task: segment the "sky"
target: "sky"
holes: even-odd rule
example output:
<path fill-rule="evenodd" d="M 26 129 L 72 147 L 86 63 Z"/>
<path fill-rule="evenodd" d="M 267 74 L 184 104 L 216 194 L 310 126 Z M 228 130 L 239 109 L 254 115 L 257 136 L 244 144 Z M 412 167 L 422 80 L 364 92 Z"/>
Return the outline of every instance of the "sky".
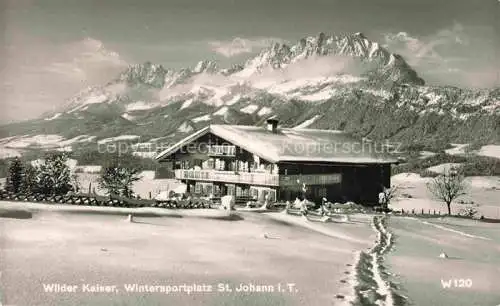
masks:
<path fill-rule="evenodd" d="M 193 66 L 201 59 L 217 59 L 221 66 L 243 61 L 274 41 L 295 42 L 301 38 L 323 32 L 327 34 L 362 32 L 371 40 L 380 42 L 392 52 L 401 54 L 429 84 L 434 84 L 486 88 L 500 86 L 500 0 L 242 0 L 0 0 L 0 96 L 2 108 L 0 123 L 29 119 L 54 110 L 70 97 L 86 87 L 102 84 L 111 79 L 130 64 L 148 61 L 176 69 Z"/>

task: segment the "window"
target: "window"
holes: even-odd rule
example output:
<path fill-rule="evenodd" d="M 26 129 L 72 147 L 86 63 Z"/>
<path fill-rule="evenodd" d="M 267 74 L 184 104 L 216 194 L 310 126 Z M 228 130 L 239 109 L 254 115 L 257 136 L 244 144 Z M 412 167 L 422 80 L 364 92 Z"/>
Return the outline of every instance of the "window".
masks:
<path fill-rule="evenodd" d="M 234 195 L 235 193 L 235 185 L 233 184 L 228 184 L 226 185 L 227 189 L 227 195 Z"/>
<path fill-rule="evenodd" d="M 325 187 L 318 187 L 316 190 L 316 196 L 318 197 L 322 197 L 326 198 L 327 196 L 327 188 Z"/>
<path fill-rule="evenodd" d="M 258 189 L 256 188 L 252 188 L 251 186 L 250 191 L 250 196 L 253 197 L 258 197 Z"/>
<path fill-rule="evenodd" d="M 237 186 L 236 189 L 236 196 L 239 197 L 245 197 L 249 196 L 249 188 L 247 187 L 241 186 Z"/>
<path fill-rule="evenodd" d="M 199 194 L 200 193 L 202 192 L 202 185 L 200 183 L 196 183 L 195 186 L 195 193 Z"/>
<path fill-rule="evenodd" d="M 212 193 L 213 193 L 213 186 L 212 184 L 208 184 L 204 187 L 206 187 L 205 189 L 205 193 L 208 195 Z"/>
<path fill-rule="evenodd" d="M 276 200 L 276 191 L 271 189 L 269 190 L 268 191 L 270 195 L 270 201 L 275 202 Z"/>
<path fill-rule="evenodd" d="M 213 189 L 214 196 L 220 196 L 221 192 L 220 187 L 219 185 L 215 185 L 214 184 Z"/>
<path fill-rule="evenodd" d="M 215 162 L 215 169 L 218 170 L 223 171 L 225 168 L 225 161 L 220 159 L 216 159 Z"/>
<path fill-rule="evenodd" d="M 236 162 L 235 161 L 231 161 L 229 164 L 229 170 L 232 171 L 237 171 L 236 164 Z"/>

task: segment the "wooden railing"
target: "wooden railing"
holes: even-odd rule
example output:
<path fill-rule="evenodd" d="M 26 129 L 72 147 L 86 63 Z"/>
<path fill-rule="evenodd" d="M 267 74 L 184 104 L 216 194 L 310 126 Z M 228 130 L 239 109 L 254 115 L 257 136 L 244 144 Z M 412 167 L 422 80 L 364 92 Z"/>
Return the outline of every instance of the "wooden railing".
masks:
<path fill-rule="evenodd" d="M 230 183 L 253 184 L 257 185 L 274 186 L 279 186 L 279 176 L 274 174 L 261 173 L 243 172 L 224 171 L 210 170 L 188 170 L 178 169 L 174 171 L 176 179 L 188 179 L 208 181 L 214 181 Z"/>
<path fill-rule="evenodd" d="M 305 184 L 308 185 L 323 185 L 340 184 L 342 179 L 341 173 L 333 173 L 331 174 L 318 174 L 296 175 L 281 175 L 279 178 L 279 186 L 292 186 Z"/>
<path fill-rule="evenodd" d="M 341 183 L 342 177 L 340 173 L 326 174 L 292 175 L 281 175 L 264 173 L 246 172 L 223 171 L 213 170 L 187 170 L 179 169 L 175 171 L 175 179 L 187 179 L 207 181 L 213 181 L 231 183 L 252 184 L 270 186 L 299 186 L 303 184 L 310 185 L 328 185 Z"/>
<path fill-rule="evenodd" d="M 236 152 L 236 147 L 233 145 L 210 145 L 212 146 L 208 146 L 208 154 L 214 156 L 235 156 Z"/>

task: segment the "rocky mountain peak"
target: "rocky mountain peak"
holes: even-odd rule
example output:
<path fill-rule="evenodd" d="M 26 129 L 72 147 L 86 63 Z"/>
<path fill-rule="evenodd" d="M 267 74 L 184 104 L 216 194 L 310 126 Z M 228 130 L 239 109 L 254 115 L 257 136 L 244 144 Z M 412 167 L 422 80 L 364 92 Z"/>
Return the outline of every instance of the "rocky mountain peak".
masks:
<path fill-rule="evenodd" d="M 201 60 L 203 61 L 199 61 L 193 70 L 194 73 L 205 73 L 203 72 L 210 73 L 214 73 L 218 70 L 218 66 L 216 62 L 211 60 Z"/>
<path fill-rule="evenodd" d="M 233 64 L 231 67 L 222 69 L 220 71 L 221 74 L 226 76 L 242 71 L 244 68 L 244 66 L 240 64 Z"/>
<path fill-rule="evenodd" d="M 151 86 L 157 88 L 163 87 L 164 83 L 165 76 L 168 71 L 162 65 L 158 64 L 153 64 L 150 62 L 144 62 L 146 63 L 130 65 L 125 72 L 120 75 L 119 79 L 122 81 L 126 81 L 128 84 L 133 85 L 142 84 Z"/>
<path fill-rule="evenodd" d="M 370 40 L 361 32 L 352 34 L 330 35 L 321 32 L 314 36 L 304 37 L 291 46 L 284 43 L 273 43 L 270 47 L 263 50 L 255 57 L 246 62 L 240 74 L 244 76 L 253 74 L 261 71 L 266 68 L 275 69 L 281 69 L 290 64 L 296 63 L 311 57 L 336 56 L 344 56 L 359 60 L 360 62 L 371 63 L 367 67 L 371 70 L 370 77 L 386 78 L 391 81 L 405 83 L 423 84 L 423 81 L 418 77 L 416 72 L 407 64 L 403 58 L 390 52 L 378 43 Z"/>

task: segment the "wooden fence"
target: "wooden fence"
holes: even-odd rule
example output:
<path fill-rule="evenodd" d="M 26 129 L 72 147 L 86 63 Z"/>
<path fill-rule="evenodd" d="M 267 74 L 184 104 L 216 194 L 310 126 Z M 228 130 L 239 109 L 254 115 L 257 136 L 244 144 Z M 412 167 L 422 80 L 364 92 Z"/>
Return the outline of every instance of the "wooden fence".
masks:
<path fill-rule="evenodd" d="M 196 198 L 188 200 L 176 200 L 164 201 L 141 199 L 135 199 L 123 197 L 115 195 L 107 196 L 103 196 L 92 194 L 78 193 L 80 194 L 58 195 L 30 194 L 13 193 L 1 189 L 0 194 L 0 201 L 19 201 L 40 203 L 53 204 L 67 204 L 72 205 L 95 206 L 122 207 L 132 208 L 149 207 L 153 207 L 173 209 L 187 209 L 210 208 L 214 208 L 218 207 L 218 204 L 208 201 Z"/>

